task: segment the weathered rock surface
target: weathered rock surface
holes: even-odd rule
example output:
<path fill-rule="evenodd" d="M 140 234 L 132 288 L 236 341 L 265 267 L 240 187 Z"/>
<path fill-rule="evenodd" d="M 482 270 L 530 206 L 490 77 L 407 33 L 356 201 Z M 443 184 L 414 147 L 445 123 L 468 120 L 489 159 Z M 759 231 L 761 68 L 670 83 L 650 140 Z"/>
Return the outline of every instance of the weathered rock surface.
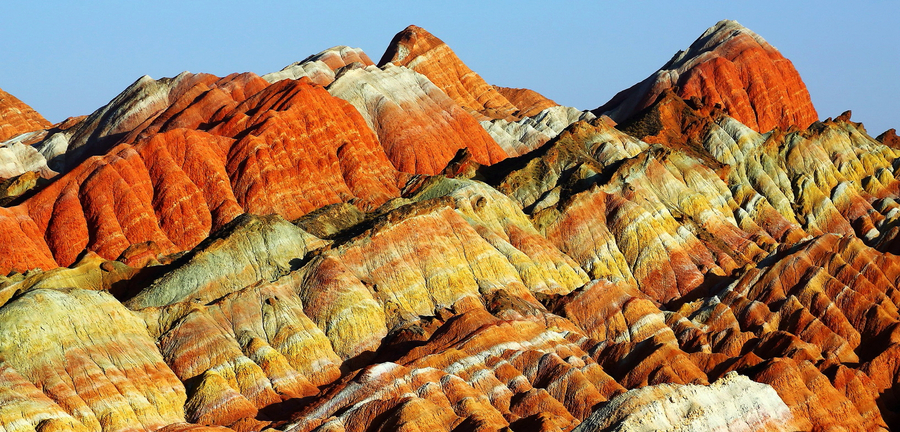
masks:
<path fill-rule="evenodd" d="M 132 308 L 158 307 L 186 301 L 208 303 L 259 281 L 272 281 L 298 267 L 306 254 L 328 243 L 305 232 L 276 215 L 261 217 L 243 214 L 174 263 L 165 274 L 128 301 L 127 305 Z"/>
<path fill-rule="evenodd" d="M 720 430 L 737 431 L 795 431 L 798 427 L 793 423 L 790 410 L 770 387 L 752 381 L 745 377 L 732 373 L 707 386 L 662 384 L 629 391 L 616 397 L 576 428 L 573 432 L 606 431 L 716 431 Z"/>
<path fill-rule="evenodd" d="M 14 96 L 0 89 L 0 142 L 4 141 L 15 136 L 49 127 L 51 123 L 44 118 L 32 108 Z"/>
<path fill-rule="evenodd" d="M 787 97 L 795 71 L 769 82 L 771 71 L 794 69 L 753 33 L 723 21 L 658 75 L 676 80 L 649 98 L 648 105 L 618 125 L 606 115 L 595 118 L 528 91 L 487 86 L 438 39 L 413 26 L 397 36 L 379 68 L 357 49 L 335 47 L 262 78 L 244 73 L 221 78 L 198 73 L 161 80 L 142 79 L 88 118 L 78 118 L 6 141 L 37 163 L 0 185 L 0 430 L 890 430 L 900 428 L 900 155 L 889 133 L 874 140 L 848 112 L 807 127 L 763 128 L 778 98 L 793 126 L 806 126 L 804 103 Z M 738 104 L 742 92 L 751 101 L 753 122 L 748 124 Z M 705 79 L 707 93 L 688 96 L 679 92 Z"/>
<path fill-rule="evenodd" d="M 697 97 L 710 105 L 721 104 L 731 116 L 757 132 L 766 132 L 776 127 L 786 129 L 792 125 L 804 128 L 819 119 L 805 86 L 791 62 L 758 35 L 731 20 L 723 20 L 710 28 L 685 51 L 679 52 L 659 70 L 643 81 L 618 94 L 608 102 L 593 112 L 598 115 L 607 115 L 621 123 L 653 103 L 664 90 L 675 87 L 678 95 L 685 99 Z"/>
<path fill-rule="evenodd" d="M 140 127 L 129 132 L 124 141 L 102 157 L 90 159 L 17 206 L 0 209 L 0 221 L 7 227 L 2 235 L 16 236 L 0 244 L 0 273 L 71 264 L 84 248 L 108 259 L 115 259 L 131 246 L 151 241 L 165 254 L 189 249 L 241 213 L 277 213 L 291 220 L 326 204 L 355 200 L 364 208 L 372 209 L 399 194 L 397 174 L 377 140 L 355 108 L 305 80 L 285 80 L 271 85 L 252 74 L 217 78 L 210 76 L 178 76 L 180 96 L 163 110 L 141 116 Z M 131 120 L 114 117 L 104 128 L 122 129 Z M 113 103 L 130 107 L 137 102 L 118 101 L 137 89 L 130 89 Z M 107 108 L 81 122 L 110 115 L 114 108 Z M 145 90 L 160 84 L 137 83 Z M 188 90 L 184 82 L 195 83 Z"/>
<path fill-rule="evenodd" d="M 6 400 L 0 419 L 6 427 L 15 430 L 61 430 L 69 427 L 73 430 L 153 430 L 172 423 L 184 422 L 185 389 L 183 385 L 167 366 L 142 321 L 105 292 L 82 290 L 58 290 L 38 289 L 26 293 L 0 308 L 0 358 L 0 369 L 4 377 L 1 398 Z"/>
<path fill-rule="evenodd" d="M 371 129 L 377 133 L 379 141 L 391 161 L 398 170 L 403 172 L 434 175 L 440 173 L 460 149 L 466 148 L 478 163 L 489 165 L 504 159 L 508 156 L 481 127 L 474 119 L 423 75 L 405 67 L 388 63 L 380 68 L 374 66 L 345 70 L 328 88 L 330 93 L 353 104 L 363 116 Z"/>
<path fill-rule="evenodd" d="M 533 90 L 528 89 L 493 86 L 496 90 L 515 106 L 519 109 L 515 114 L 518 117 L 530 117 L 534 116 L 548 108 L 558 106 L 558 104 Z"/>
<path fill-rule="evenodd" d="M 466 66 L 444 42 L 424 29 L 411 25 L 395 36 L 378 64 L 383 65 L 390 63 L 406 67 L 424 75 L 442 91 L 478 120 L 505 119 L 511 121 L 518 120 L 515 115 L 519 108 L 514 105 L 496 89 L 484 81 L 481 77 Z"/>
<path fill-rule="evenodd" d="M 511 158 L 522 155 L 538 148 L 556 136 L 571 124 L 577 121 L 589 121 L 596 117 L 589 112 L 583 112 L 571 107 L 551 106 L 533 115 L 514 122 L 510 122 L 504 119 L 499 119 L 481 122 L 482 125 L 497 143 Z"/>
<path fill-rule="evenodd" d="M 324 86 L 331 84 L 335 79 L 336 72 L 343 67 L 356 63 L 364 67 L 375 64 L 361 49 L 344 46 L 336 46 L 328 49 L 287 66 L 280 71 L 263 75 L 262 78 L 271 83 L 286 79 L 298 79 L 302 77 L 308 77 L 312 82 Z"/>

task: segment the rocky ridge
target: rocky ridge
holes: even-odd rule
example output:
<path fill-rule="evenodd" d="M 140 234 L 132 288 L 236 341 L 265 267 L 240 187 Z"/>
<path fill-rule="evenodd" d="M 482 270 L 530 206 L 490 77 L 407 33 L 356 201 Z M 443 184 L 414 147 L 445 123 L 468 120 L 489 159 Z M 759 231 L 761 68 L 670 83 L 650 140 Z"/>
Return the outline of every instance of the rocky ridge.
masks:
<path fill-rule="evenodd" d="M 656 72 L 644 80 L 621 92 L 606 103 L 593 111 L 597 115 L 607 115 L 619 122 L 625 121 L 641 110 L 651 105 L 664 90 L 672 88 L 684 99 L 699 98 L 708 105 L 720 104 L 732 117 L 758 132 L 767 132 L 776 127 L 785 129 L 792 125 L 804 128 L 819 119 L 806 88 L 792 63 L 758 35 L 735 21 L 723 20 L 710 28 L 686 50 L 678 53 Z"/>
<path fill-rule="evenodd" d="M 763 132 L 726 103 L 668 88 L 620 123 L 560 106 L 532 91 L 489 86 L 462 64 L 446 44 L 418 27 L 400 32 L 377 67 L 360 50 L 337 46 L 268 76 L 185 74 L 157 81 L 144 77 L 95 114 L 47 129 L 20 143 L 45 156 L 50 183 L 34 184 L 0 212 L 0 414 L 0 428 L 19 431 L 213 430 L 356 431 L 380 430 L 515 431 L 666 430 L 885 430 L 900 427 L 897 406 L 900 261 L 897 257 L 898 209 L 897 153 L 888 134 L 873 138 L 846 113 L 824 122 L 800 120 Z M 725 20 L 712 28 L 681 59 L 702 71 L 691 52 L 731 44 L 768 49 L 762 39 Z M 749 88 L 726 79 L 713 87 L 739 93 Z M 796 108 L 788 98 L 780 112 Z"/>

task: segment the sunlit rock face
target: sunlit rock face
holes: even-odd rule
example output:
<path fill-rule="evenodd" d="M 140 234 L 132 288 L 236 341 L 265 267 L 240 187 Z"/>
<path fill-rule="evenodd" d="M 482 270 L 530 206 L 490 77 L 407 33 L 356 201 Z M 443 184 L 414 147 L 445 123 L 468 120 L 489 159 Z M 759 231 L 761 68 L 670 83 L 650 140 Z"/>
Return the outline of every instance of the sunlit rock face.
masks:
<path fill-rule="evenodd" d="M 433 175 L 441 172 L 460 149 L 465 148 L 478 163 L 490 165 L 506 158 L 507 154 L 482 128 L 477 121 L 423 75 L 405 67 L 388 64 L 380 68 L 373 66 L 345 70 L 328 88 L 331 94 L 349 102 L 359 110 L 372 130 L 376 132 L 386 154 L 397 169 L 402 172 Z"/>
<path fill-rule="evenodd" d="M 518 110 L 507 98 L 465 65 L 447 44 L 424 29 L 411 25 L 396 35 L 379 62 L 379 66 L 390 63 L 400 66 L 404 66 L 426 76 L 442 91 L 479 120 L 502 119 L 515 120 L 514 115 Z"/>
<path fill-rule="evenodd" d="M 685 51 L 681 51 L 656 72 L 641 82 L 622 92 L 594 111 L 597 115 L 606 114 L 618 122 L 625 121 L 641 110 L 651 105 L 664 90 L 674 88 L 679 96 L 686 99 L 697 97 L 710 105 L 721 104 L 731 116 L 757 132 L 766 132 L 776 127 L 785 129 L 793 125 L 803 128 L 819 119 L 805 85 L 791 62 L 761 37 L 735 21 L 723 20 L 707 30 Z"/>
<path fill-rule="evenodd" d="M 50 123 L 32 108 L 14 96 L 0 89 L 0 181 L 17 177 L 29 172 L 37 173 L 50 178 L 54 173 L 47 167 L 46 158 L 30 145 L 43 130 L 50 127 Z M 0 198 L 18 194 L 15 189 L 3 184 L 0 188 Z"/>
<path fill-rule="evenodd" d="M 114 259 L 134 245 L 152 241 L 162 253 L 171 253 L 191 248 L 241 213 L 277 213 L 291 220 L 326 204 L 355 200 L 365 208 L 374 208 L 399 194 L 398 175 L 379 144 L 378 139 L 355 108 L 306 80 L 284 80 L 271 85 L 251 73 L 220 78 L 209 76 L 181 76 L 176 80 L 192 82 L 177 99 L 158 109 L 105 154 L 87 160 L 17 206 L 0 209 L 3 224 L 21 235 L 1 245 L 0 272 L 71 265 L 83 249 L 91 250 L 108 259 Z M 125 119 L 110 116 L 104 124 L 124 128 Z M 141 80 L 134 86 L 155 87 L 163 84 Z"/>
<path fill-rule="evenodd" d="M 365 67 L 373 64 L 372 60 L 361 49 L 344 46 L 336 46 L 323 51 L 298 62 L 293 63 L 279 71 L 263 75 L 262 78 L 271 83 L 286 79 L 298 79 L 302 77 L 307 77 L 313 82 L 322 86 L 326 86 L 334 81 L 336 72 L 340 69 L 349 65 L 357 64 Z"/>
<path fill-rule="evenodd" d="M 790 431 L 797 430 L 787 406 L 770 387 L 756 383 L 745 377 L 732 373 L 707 386 L 662 384 L 630 391 L 617 397 L 575 429 L 576 432 L 603 430 L 650 431 L 667 430 L 704 431 L 726 430 L 739 431 Z"/>
<path fill-rule="evenodd" d="M 267 76 L 188 74 L 161 80 L 142 78 L 97 112 L 5 140 L 21 173 L 0 182 L 0 424 L 0 431 L 312 431 L 885 430 L 900 428 L 900 364 L 899 151 L 890 132 L 873 139 L 847 112 L 819 123 L 781 82 L 765 81 L 791 64 L 751 32 L 725 20 L 672 62 L 664 76 L 675 82 L 648 97 L 640 85 L 618 96 L 617 106 L 635 110 L 620 121 L 558 105 L 531 90 L 490 86 L 469 70 L 441 40 L 414 26 L 398 34 L 378 67 L 358 48 L 334 47 Z M 753 123 L 731 102 L 749 97 Z M 701 78 L 706 93 L 682 94 Z M 763 127 L 776 104 L 781 120 Z"/>
<path fill-rule="evenodd" d="M 8 139 L 21 134 L 46 128 L 50 126 L 50 122 L 45 119 L 37 112 L 32 108 L 14 96 L 0 89 L 0 141 L 4 141 Z"/>
<path fill-rule="evenodd" d="M 175 422 L 184 422 L 185 388 L 165 363 L 142 321 L 106 292 L 75 289 L 69 290 L 36 289 L 21 295 L 0 308 L 0 323 L 4 330 L 0 339 L 0 351 L 3 355 L 0 371 L 3 377 L 1 421 L 7 430 L 101 430 L 156 429 Z"/>

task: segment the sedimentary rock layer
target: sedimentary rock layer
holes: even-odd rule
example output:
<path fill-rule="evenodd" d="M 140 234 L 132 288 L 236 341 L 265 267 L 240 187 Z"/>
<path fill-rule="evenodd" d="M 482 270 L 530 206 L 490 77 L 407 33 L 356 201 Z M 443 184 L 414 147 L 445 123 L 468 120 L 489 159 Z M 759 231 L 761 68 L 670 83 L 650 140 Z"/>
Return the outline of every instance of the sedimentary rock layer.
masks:
<path fill-rule="evenodd" d="M 607 115 L 621 123 L 653 103 L 664 90 L 674 87 L 678 95 L 685 99 L 698 96 L 706 105 L 721 104 L 732 117 L 758 132 L 766 132 L 776 127 L 785 129 L 792 125 L 803 128 L 819 119 L 805 86 L 792 63 L 758 35 L 731 20 L 723 20 L 710 28 L 685 51 L 680 52 L 654 74 L 617 95 L 593 112 L 598 115 Z"/>
<path fill-rule="evenodd" d="M 7 207 L 0 207 L 0 351 L 0 429 L 21 431 L 216 430 L 348 431 L 405 430 L 463 431 L 680 430 L 887 430 L 900 427 L 897 390 L 900 386 L 899 152 L 888 133 L 875 140 L 846 113 L 823 122 L 760 133 L 773 105 L 753 103 L 762 82 L 775 94 L 792 85 L 758 77 L 770 64 L 787 68 L 776 51 L 734 22 L 722 22 L 672 62 L 669 77 L 682 83 L 659 91 L 645 108 L 621 123 L 558 106 L 533 92 L 490 87 L 470 72 L 440 40 L 413 26 L 399 34 L 377 68 L 358 49 L 335 47 L 269 76 L 184 74 L 165 80 L 142 79 L 95 113 L 12 141 L 51 164 L 2 183 Z M 742 66 L 754 85 L 705 80 L 709 93 L 682 98 L 683 83 Z M 751 99 L 754 125 L 735 106 L 711 96 L 743 93 Z M 801 115 L 804 101 L 781 98 Z M 622 106 L 644 104 L 644 92 Z"/>
<path fill-rule="evenodd" d="M 49 127 L 51 124 L 32 108 L 14 96 L 0 89 L 0 142 L 4 141 L 17 135 Z"/>
<path fill-rule="evenodd" d="M 517 120 L 514 115 L 519 109 L 508 100 L 498 91 L 465 65 L 445 43 L 424 29 L 416 26 L 409 26 L 394 37 L 380 61 L 379 65 L 390 63 L 400 66 L 404 66 L 426 76 L 442 91 L 479 120 L 504 119 L 511 121 Z"/>
<path fill-rule="evenodd" d="M 252 73 L 217 78 L 208 75 L 179 77 L 179 95 L 165 108 L 143 116 L 139 126 L 123 138 L 119 132 L 111 135 L 123 141 L 102 157 L 91 158 L 17 206 L 0 209 L 0 222 L 4 225 L 0 273 L 72 264 L 81 250 L 88 249 L 108 259 L 116 259 L 131 246 L 152 241 L 162 254 L 190 248 L 241 213 L 277 213 L 292 220 L 323 205 L 355 199 L 364 207 L 372 208 L 399 194 L 398 177 L 372 131 L 354 107 L 306 80 L 286 80 L 270 85 Z M 127 118 L 111 117 L 104 129 L 123 128 Z M 133 106 L 136 102 L 122 102 L 123 106 Z M 158 86 L 138 83 L 143 88 Z M 93 115 L 82 122 L 92 122 Z"/>
<path fill-rule="evenodd" d="M 489 165 L 504 159 L 508 156 L 472 117 L 423 75 L 405 67 L 388 64 L 381 67 L 371 66 L 346 70 L 327 88 L 330 93 L 353 104 L 363 116 L 371 130 L 375 131 L 386 154 L 397 169 L 402 172 L 434 175 L 441 172 L 460 149 L 466 148 L 478 163 Z"/>

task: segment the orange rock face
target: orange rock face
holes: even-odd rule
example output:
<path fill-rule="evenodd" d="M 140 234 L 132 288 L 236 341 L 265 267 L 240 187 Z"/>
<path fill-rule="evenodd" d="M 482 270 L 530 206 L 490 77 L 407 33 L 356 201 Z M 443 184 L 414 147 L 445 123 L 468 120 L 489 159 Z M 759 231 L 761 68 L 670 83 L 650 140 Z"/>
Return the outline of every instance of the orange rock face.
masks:
<path fill-rule="evenodd" d="M 19 206 L 2 210 L 11 228 L 3 233 L 22 232 L 2 244 L 1 273 L 71 264 L 84 248 L 92 251 L 113 260 L 130 246 L 152 240 L 164 254 L 189 249 L 241 213 L 277 213 L 291 220 L 326 204 L 358 199 L 363 208 L 372 208 L 399 194 L 397 175 L 373 133 L 354 107 L 307 81 L 282 81 L 271 85 L 251 74 L 221 78 L 198 76 L 190 88 L 180 89 L 168 108 L 143 121 L 105 156 L 88 160 Z"/>
<path fill-rule="evenodd" d="M 625 121 L 641 110 L 651 105 L 664 90 L 674 87 L 678 95 L 685 99 L 698 96 L 707 105 L 721 104 L 730 116 L 759 132 L 766 132 L 776 127 L 785 129 L 792 125 L 805 128 L 818 119 L 807 90 L 793 64 L 759 36 L 734 21 L 724 20 L 710 28 L 685 51 L 681 52 L 650 77 L 617 95 L 608 102 L 594 111 L 596 115 L 606 114 L 618 122 Z"/>
<path fill-rule="evenodd" d="M 515 115 L 519 117 L 530 117 L 535 115 L 547 108 L 558 106 L 558 104 L 533 90 L 520 88 L 513 88 L 492 86 L 511 103 L 516 106 L 518 110 Z"/>
<path fill-rule="evenodd" d="M 21 101 L 14 96 L 0 89 L 0 142 L 20 134 L 37 130 L 49 127 L 51 124 L 32 108 Z"/>
<path fill-rule="evenodd" d="M 490 165 L 506 158 L 508 154 L 500 148 L 476 120 L 421 74 L 404 67 L 389 64 L 380 68 L 373 66 L 344 71 L 328 89 L 331 94 L 348 101 L 358 109 L 372 129 L 377 133 L 381 144 L 394 166 L 402 172 L 433 175 L 441 172 L 460 149 L 466 148 L 474 159 L 481 164 Z"/>
<path fill-rule="evenodd" d="M 0 430 L 327 431 L 590 431 L 598 429 L 679 430 L 888 430 L 900 428 L 900 154 L 890 133 L 874 139 L 846 113 L 824 121 L 803 120 L 805 91 L 789 90 L 793 68 L 755 34 L 725 20 L 649 81 L 624 93 L 613 116 L 651 101 L 621 123 L 557 105 L 533 92 L 487 86 L 438 39 L 413 26 L 398 35 L 379 68 L 356 48 L 334 47 L 264 78 L 248 73 L 222 77 L 185 73 L 170 79 L 141 78 L 100 111 L 6 143 L 10 171 L 28 172 L 0 185 L 8 192 L 0 211 Z M 37 171 L 41 159 L 62 174 Z M 783 127 L 762 134 L 768 121 Z"/>
<path fill-rule="evenodd" d="M 428 77 L 437 87 L 479 120 L 498 119 L 515 120 L 514 115 L 519 109 L 498 91 L 465 65 L 444 42 L 422 28 L 415 26 L 409 26 L 394 37 L 380 61 L 379 65 L 390 63 L 401 66 L 405 66 Z"/>

